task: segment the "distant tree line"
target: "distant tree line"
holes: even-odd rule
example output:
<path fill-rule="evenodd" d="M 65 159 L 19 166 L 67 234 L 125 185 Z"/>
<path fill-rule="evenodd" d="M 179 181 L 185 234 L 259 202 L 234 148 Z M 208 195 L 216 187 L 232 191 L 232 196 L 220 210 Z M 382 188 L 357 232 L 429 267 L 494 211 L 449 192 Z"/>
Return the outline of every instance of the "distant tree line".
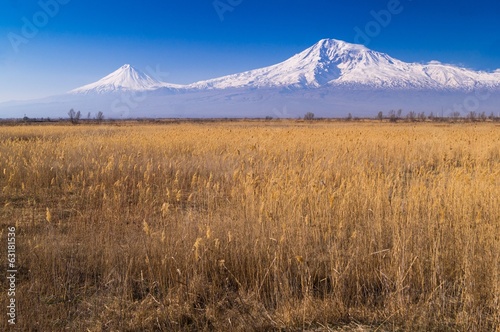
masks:
<path fill-rule="evenodd" d="M 472 122 L 500 121 L 500 112 L 496 115 L 492 111 L 489 115 L 484 112 L 479 113 L 479 112 L 472 111 L 463 115 L 459 112 L 452 112 L 446 115 L 442 114 L 419 112 L 411 111 L 405 114 L 404 114 L 402 109 L 390 110 L 385 114 L 380 110 L 374 119 L 381 121 L 398 122 L 402 121 L 407 122 Z M 321 120 L 326 120 L 330 118 L 322 118 L 316 117 L 314 113 L 308 112 L 301 118 L 306 121 Z M 370 117 L 355 117 L 349 112 L 348 115 L 342 119 L 345 121 L 358 121 L 364 119 L 370 119 Z M 273 120 L 273 116 L 266 116 L 264 120 L 269 121 Z"/>
<path fill-rule="evenodd" d="M 72 124 L 78 124 L 82 120 L 81 113 L 80 111 L 76 111 L 72 108 L 68 113 L 69 119 Z M 92 120 L 96 121 L 100 124 L 104 119 L 104 115 L 102 111 L 99 111 L 94 118 L 93 120 L 91 117 L 91 112 L 88 112 L 87 116 L 86 121 L 92 121 Z"/>
<path fill-rule="evenodd" d="M 104 113 L 101 111 L 97 112 L 93 118 L 91 112 L 88 112 L 87 117 L 83 119 L 80 111 L 75 111 L 74 109 L 70 109 L 68 113 L 68 119 L 60 118 L 49 118 L 51 117 L 43 118 L 44 117 L 38 118 L 31 118 L 25 115 L 22 119 L 16 120 L 14 121 L 21 121 L 25 123 L 33 123 L 56 122 L 60 122 L 69 120 L 72 124 L 78 124 L 83 122 L 90 123 L 101 123 L 105 118 Z"/>
<path fill-rule="evenodd" d="M 74 109 L 70 109 L 68 113 L 69 118 L 71 123 L 74 124 L 78 124 L 82 121 L 81 112 L 79 111 L 75 111 Z M 87 117 L 85 121 L 89 122 L 91 121 L 95 121 L 99 123 L 100 123 L 104 120 L 104 116 L 103 112 L 99 111 L 93 119 L 91 117 L 91 112 L 88 112 Z"/>
<path fill-rule="evenodd" d="M 413 111 L 403 114 L 403 109 L 396 110 L 391 110 L 385 114 L 380 110 L 374 119 L 381 121 L 398 122 L 402 121 L 407 122 L 484 122 L 488 121 L 495 122 L 500 122 L 500 111 L 496 115 L 492 111 L 489 115 L 484 112 L 479 112 L 471 111 L 463 115 L 460 112 L 454 111 L 446 115 L 442 114 L 440 115 L 433 112 L 427 114 L 423 112 L 418 113 Z M 90 111 L 85 118 L 82 118 L 82 113 L 71 108 L 68 114 L 68 118 L 71 123 L 76 125 L 83 122 L 92 123 L 102 123 L 105 118 L 103 111 L 97 112 L 93 118 Z M 30 118 L 25 115 L 21 121 L 26 123 L 43 122 L 55 122 L 66 121 L 62 118 L 57 119 L 45 118 Z M 325 119 L 316 117 L 313 112 L 308 112 L 303 115 L 303 120 L 307 121 L 320 120 Z M 369 117 L 364 118 L 356 117 L 350 113 L 342 120 L 349 121 L 358 121 L 364 119 L 369 119 Z M 274 118 L 268 115 L 264 120 L 269 121 Z M 196 121 L 196 119 L 191 119 L 191 121 Z"/>
<path fill-rule="evenodd" d="M 442 114 L 440 115 L 433 112 L 427 114 L 424 112 L 419 112 L 411 111 L 403 115 L 403 109 L 399 109 L 397 110 L 391 110 L 385 114 L 381 111 L 375 116 L 375 119 L 380 121 L 399 122 L 397 121 L 412 122 L 473 122 L 500 121 L 500 111 L 496 116 L 492 111 L 489 115 L 484 112 L 479 112 L 471 111 L 463 115 L 459 112 L 452 112 L 446 115 Z M 302 118 L 307 121 L 317 120 L 321 120 L 321 118 L 317 118 L 313 112 L 307 112 Z M 344 119 L 346 121 L 358 121 L 364 118 L 356 117 L 349 113 Z M 273 117 L 266 117 L 266 120 L 271 120 Z"/>
<path fill-rule="evenodd" d="M 391 122 L 405 121 L 410 122 L 422 122 L 426 121 L 439 122 L 454 122 L 458 121 L 467 122 L 477 122 L 496 121 L 500 121 L 500 113 L 496 115 L 492 112 L 488 115 L 484 112 L 478 113 L 480 112 L 471 111 L 463 115 L 459 112 L 452 112 L 446 115 L 442 114 L 440 115 L 433 112 L 427 114 L 424 112 L 416 113 L 418 112 L 411 111 L 404 115 L 402 109 L 396 111 L 392 110 L 385 114 L 381 111 L 377 113 L 376 119 L 382 121 L 387 120 Z"/>

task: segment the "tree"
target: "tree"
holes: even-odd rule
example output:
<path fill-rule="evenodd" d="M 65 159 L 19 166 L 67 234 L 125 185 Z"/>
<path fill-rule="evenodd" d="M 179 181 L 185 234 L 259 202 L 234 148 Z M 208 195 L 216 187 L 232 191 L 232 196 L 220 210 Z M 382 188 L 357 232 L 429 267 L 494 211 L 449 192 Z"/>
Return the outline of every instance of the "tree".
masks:
<path fill-rule="evenodd" d="M 417 115 L 414 111 L 410 111 L 407 115 L 407 119 L 410 121 L 412 121 L 412 122 L 416 120 Z"/>
<path fill-rule="evenodd" d="M 81 116 L 81 112 L 79 111 L 76 112 L 72 107 L 68 113 L 70 120 L 72 124 L 78 124 L 79 121 Z"/>
<path fill-rule="evenodd" d="M 309 120 L 307 121 L 313 120 L 315 116 L 314 113 L 310 112 L 307 112 L 304 116 L 304 120 Z"/>
<path fill-rule="evenodd" d="M 346 120 L 348 121 L 352 121 L 353 117 L 351 113 L 348 113 Z"/>
<path fill-rule="evenodd" d="M 390 110 L 392 111 L 389 111 L 389 121 L 392 122 L 397 122 L 398 116 L 397 116 L 395 111 L 394 110 Z"/>
<path fill-rule="evenodd" d="M 99 111 L 96 116 L 96 119 L 98 123 L 101 123 L 104 119 L 104 115 L 102 111 Z"/>
<path fill-rule="evenodd" d="M 377 119 L 381 121 L 383 120 L 383 112 L 381 111 L 379 111 L 377 115 Z"/>
<path fill-rule="evenodd" d="M 459 111 L 455 111 L 451 113 L 450 116 L 455 120 L 459 119 L 461 115 Z"/>
<path fill-rule="evenodd" d="M 72 107 L 68 113 L 71 123 L 74 123 L 74 119 L 76 114 L 75 110 Z"/>
<path fill-rule="evenodd" d="M 483 122 L 487 120 L 487 116 L 485 112 L 482 112 L 479 116 L 479 117 Z"/>
<path fill-rule="evenodd" d="M 475 122 L 477 118 L 477 113 L 473 111 L 472 111 L 468 113 L 466 117 L 468 117 L 466 118 L 472 122 Z"/>

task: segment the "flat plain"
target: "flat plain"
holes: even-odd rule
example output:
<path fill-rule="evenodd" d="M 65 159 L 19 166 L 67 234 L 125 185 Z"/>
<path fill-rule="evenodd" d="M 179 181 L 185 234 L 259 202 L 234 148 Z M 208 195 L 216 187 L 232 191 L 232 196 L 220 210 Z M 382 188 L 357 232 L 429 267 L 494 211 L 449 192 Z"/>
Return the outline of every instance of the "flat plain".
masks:
<path fill-rule="evenodd" d="M 7 227 L 16 227 L 17 286 L 17 329 L 28 331 L 298 331 L 356 330 L 357 325 L 380 331 L 500 331 L 500 125 L 493 123 L 423 123 L 256 121 L 141 124 L 126 123 L 91 125 L 48 125 L 2 126 L 0 132 L 0 192 L 2 248 L 6 248 Z M 1 282 L 0 301 L 6 309 L 8 284 Z M 9 328 L 6 318 L 1 320 L 1 330 Z M 5 272 L 7 249 L 1 256 Z"/>

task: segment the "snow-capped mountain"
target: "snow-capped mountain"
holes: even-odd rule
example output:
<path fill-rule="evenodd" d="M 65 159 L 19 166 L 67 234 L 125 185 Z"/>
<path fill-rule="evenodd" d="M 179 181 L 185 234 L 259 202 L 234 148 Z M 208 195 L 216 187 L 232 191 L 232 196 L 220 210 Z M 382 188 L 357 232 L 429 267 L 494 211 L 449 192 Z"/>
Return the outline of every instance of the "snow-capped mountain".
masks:
<path fill-rule="evenodd" d="M 386 54 L 368 49 L 364 46 L 333 39 L 324 39 L 309 48 L 278 64 L 262 68 L 222 77 L 198 82 L 188 85 L 179 85 L 161 82 L 127 64 L 98 81 L 70 91 L 78 94 L 160 90 L 169 91 L 173 90 L 185 92 L 195 90 L 215 90 L 233 88 L 248 88 L 255 89 L 284 87 L 297 88 L 343 87 L 366 89 L 453 90 L 470 91 L 477 88 L 500 89 L 500 70 L 491 73 L 475 71 L 434 61 L 427 64 L 403 62 Z"/>
<path fill-rule="evenodd" d="M 343 41 L 332 39 L 323 39 L 311 47 L 281 63 L 263 68 L 191 84 L 190 87 L 200 89 L 255 88 L 284 87 L 311 88 L 329 86 L 345 86 L 369 88 L 406 89 L 458 89 L 469 90 L 479 87 L 495 88 L 500 87 L 500 75 L 498 71 L 493 73 L 479 72 L 444 64 L 434 61 L 428 64 L 408 63 L 393 58 L 386 54 L 371 50 L 362 45 L 352 44 Z"/>
<path fill-rule="evenodd" d="M 480 72 L 432 61 L 426 64 L 404 62 L 383 53 L 374 51 L 363 46 L 332 39 L 324 39 L 309 48 L 280 63 L 267 67 L 185 85 L 178 85 L 162 82 L 129 65 L 125 65 L 98 81 L 73 90 L 65 94 L 36 100 L 0 103 L 0 118 L 11 117 L 66 117 L 69 109 L 73 108 L 85 114 L 101 111 L 109 118 L 164 117 L 298 117 L 309 111 L 323 117 L 341 117 L 351 112 L 354 116 L 373 116 L 381 111 L 386 112 L 392 109 L 445 115 L 460 112 L 464 115 L 470 112 L 497 112 L 500 101 L 500 69 L 493 72 Z"/>
<path fill-rule="evenodd" d="M 172 84 L 161 82 L 138 70 L 128 64 L 126 64 L 115 71 L 96 82 L 92 83 L 70 91 L 71 94 L 89 94 L 96 93 L 100 94 L 114 92 L 126 92 L 155 90 L 161 88 L 178 88 L 179 86 Z"/>

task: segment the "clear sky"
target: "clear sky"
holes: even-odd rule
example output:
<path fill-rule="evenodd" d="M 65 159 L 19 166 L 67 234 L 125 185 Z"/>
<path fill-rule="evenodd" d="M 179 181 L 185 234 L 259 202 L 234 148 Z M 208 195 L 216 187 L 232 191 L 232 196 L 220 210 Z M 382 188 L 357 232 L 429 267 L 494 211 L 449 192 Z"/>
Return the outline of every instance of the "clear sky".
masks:
<path fill-rule="evenodd" d="M 361 43 L 372 49 L 386 53 L 401 60 L 411 62 L 426 62 L 436 60 L 478 70 L 492 71 L 500 68 L 500 2 L 496 0 L 453 1 L 409 0 L 266 0 L 165 0 L 161 1 L 69 0 L 45 0 L 35 1 L 5 0 L 0 15 L 0 101 L 35 98 L 63 93 L 69 90 L 97 80 L 128 62 L 139 69 L 157 68 L 163 73 L 160 78 L 171 83 L 189 83 L 275 64 L 301 51 L 324 38 L 332 38 Z"/>

